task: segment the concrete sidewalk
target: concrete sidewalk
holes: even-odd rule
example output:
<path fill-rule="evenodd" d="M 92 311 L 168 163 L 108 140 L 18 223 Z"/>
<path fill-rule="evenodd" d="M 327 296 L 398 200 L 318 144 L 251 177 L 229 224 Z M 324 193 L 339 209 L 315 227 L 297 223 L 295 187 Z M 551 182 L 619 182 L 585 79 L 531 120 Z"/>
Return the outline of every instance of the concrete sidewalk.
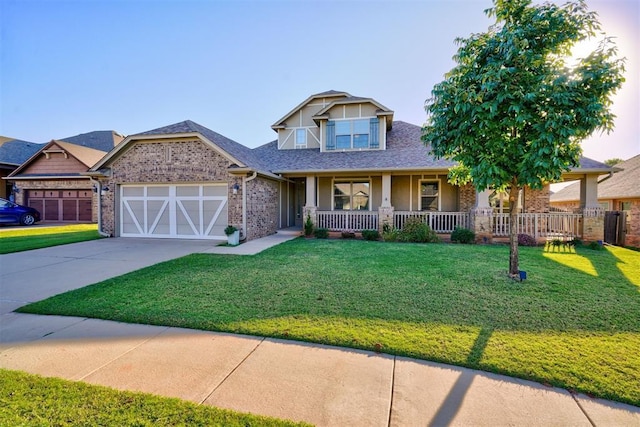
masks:
<path fill-rule="evenodd" d="M 328 426 L 497 425 L 585 425 L 640 426 L 640 408 L 572 394 L 562 389 L 545 387 L 537 383 L 451 366 L 370 352 L 272 339 L 70 317 L 25 315 L 10 312 L 21 305 L 150 265 L 194 252 L 253 254 L 298 235 L 284 232 L 235 247 L 219 247 L 203 241 L 161 241 L 146 239 L 108 239 L 0 256 L 0 367 L 105 385 L 119 389 L 143 391 L 225 408 Z"/>

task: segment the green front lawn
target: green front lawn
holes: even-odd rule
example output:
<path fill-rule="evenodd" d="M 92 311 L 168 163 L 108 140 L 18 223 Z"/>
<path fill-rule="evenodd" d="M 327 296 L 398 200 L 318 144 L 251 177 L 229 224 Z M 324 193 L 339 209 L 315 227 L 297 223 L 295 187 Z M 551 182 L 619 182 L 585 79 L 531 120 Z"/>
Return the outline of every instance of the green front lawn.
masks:
<path fill-rule="evenodd" d="M 521 248 L 521 268 L 529 273 L 527 281 L 520 283 L 506 278 L 508 246 L 432 244 L 410 244 L 335 240 L 295 239 L 254 256 L 197 254 L 174 260 L 45 300 L 19 309 L 25 312 L 95 317 L 124 321 L 278 337 L 366 349 L 465 366 L 525 378 L 640 406 L 640 252 L 614 247 L 599 251 L 579 248 L 577 253 L 566 253 L 561 249 Z"/>
<path fill-rule="evenodd" d="M 239 413 L 170 398 L 160 397 L 148 394 L 117 391 L 109 388 L 64 380 L 37 376 L 19 372 L 0 369 L 0 425 L 5 426 L 181 426 L 189 425 L 206 426 L 284 426 L 301 425 L 271 418 Z"/>
<path fill-rule="evenodd" d="M 97 239 L 101 238 L 98 233 L 96 224 L 74 224 L 72 225 L 45 227 L 37 227 L 14 229 L 6 229 L 0 228 L 0 254 L 10 253 L 42 248 Z"/>

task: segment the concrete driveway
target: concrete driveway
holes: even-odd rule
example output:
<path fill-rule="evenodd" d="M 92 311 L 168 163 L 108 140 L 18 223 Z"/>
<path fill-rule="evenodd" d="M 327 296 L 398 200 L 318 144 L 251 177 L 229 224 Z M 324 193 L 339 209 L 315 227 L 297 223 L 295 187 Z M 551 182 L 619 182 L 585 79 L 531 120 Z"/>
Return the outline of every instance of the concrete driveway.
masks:
<path fill-rule="evenodd" d="M 191 240 L 164 240 L 160 242 L 156 239 L 110 238 L 9 254 L 0 255 L 0 314 L 8 313 L 25 304 L 41 300 L 60 293 L 75 289 L 148 266 L 197 252 L 205 252 L 221 242 L 215 241 Z"/>

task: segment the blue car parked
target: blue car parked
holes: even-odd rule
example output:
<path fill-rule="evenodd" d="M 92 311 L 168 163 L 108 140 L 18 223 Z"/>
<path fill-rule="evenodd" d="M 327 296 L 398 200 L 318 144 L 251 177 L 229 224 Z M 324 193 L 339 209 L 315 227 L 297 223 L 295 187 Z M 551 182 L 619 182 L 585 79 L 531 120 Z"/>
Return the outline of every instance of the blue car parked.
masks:
<path fill-rule="evenodd" d="M 0 198 L 0 223 L 5 224 L 11 224 L 32 225 L 41 220 L 41 215 L 36 209 L 16 204 L 6 199 Z"/>

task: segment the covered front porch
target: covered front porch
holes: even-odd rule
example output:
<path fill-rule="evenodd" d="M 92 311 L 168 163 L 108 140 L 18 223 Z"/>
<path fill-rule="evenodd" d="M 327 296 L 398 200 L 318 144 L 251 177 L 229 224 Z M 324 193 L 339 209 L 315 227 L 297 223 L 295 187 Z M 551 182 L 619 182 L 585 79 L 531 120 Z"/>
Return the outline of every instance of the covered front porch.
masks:
<path fill-rule="evenodd" d="M 450 234 L 457 226 L 474 230 L 478 239 L 485 241 L 509 235 L 511 227 L 507 206 L 503 206 L 492 191 L 477 192 L 471 185 L 459 187 L 448 184 L 446 174 L 404 173 L 397 172 L 366 176 L 314 175 L 293 178 L 290 202 L 292 216 L 296 221 L 283 222 L 289 226 L 300 226 L 308 216 L 316 227 L 336 231 L 360 231 L 370 229 L 382 231 L 385 226 L 401 229 L 408 218 L 420 218 L 439 234 Z M 602 240 L 604 212 L 597 202 L 597 180 L 586 174 L 581 180 L 581 208 L 575 212 L 550 212 L 548 186 L 541 190 L 524 189 L 517 206 L 517 233 L 530 235 L 538 240 L 553 238 L 578 238 L 586 240 Z"/>

